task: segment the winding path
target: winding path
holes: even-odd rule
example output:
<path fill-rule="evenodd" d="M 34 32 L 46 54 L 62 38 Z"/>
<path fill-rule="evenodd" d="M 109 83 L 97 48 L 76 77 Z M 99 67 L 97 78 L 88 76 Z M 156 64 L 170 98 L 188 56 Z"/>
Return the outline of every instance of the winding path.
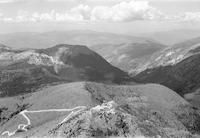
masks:
<path fill-rule="evenodd" d="M 6 134 L 9 136 L 11 136 L 15 135 L 15 134 L 18 130 L 27 131 L 29 130 L 25 127 L 27 127 L 31 125 L 31 121 L 30 120 L 26 114 L 27 113 L 37 113 L 52 112 L 67 112 L 65 111 L 71 112 L 67 117 L 63 119 L 64 120 L 59 123 L 60 124 L 61 124 L 67 121 L 72 115 L 81 111 L 87 108 L 85 107 L 87 106 L 80 106 L 70 109 L 53 109 L 43 110 L 31 111 L 25 110 L 19 113 L 20 114 L 27 120 L 27 124 L 19 124 L 17 129 L 14 131 L 13 132 L 5 131 L 1 134 L 2 136 Z M 76 111 L 73 110 L 78 110 Z"/>

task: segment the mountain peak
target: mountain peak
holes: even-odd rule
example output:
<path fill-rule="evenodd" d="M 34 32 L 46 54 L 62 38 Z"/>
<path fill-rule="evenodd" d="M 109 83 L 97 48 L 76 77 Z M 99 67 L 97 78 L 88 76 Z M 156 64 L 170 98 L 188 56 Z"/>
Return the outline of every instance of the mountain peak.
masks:
<path fill-rule="evenodd" d="M 75 45 L 60 44 L 50 48 L 44 49 L 34 49 L 30 50 L 16 51 L 12 50 L 8 52 L 4 52 L 0 53 L 0 58 L 2 63 L 0 66 L 1 70 L 0 75 L 1 80 L 5 80 L 0 86 L 3 90 L 2 95 L 6 94 L 7 95 L 14 95 L 18 94 L 22 92 L 31 92 L 33 88 L 37 88 L 42 85 L 46 85 L 46 84 L 55 82 L 84 81 L 109 82 L 113 82 L 117 83 L 125 81 L 130 77 L 126 73 L 110 64 L 103 58 L 99 55 L 85 46 Z M 21 87 L 18 89 L 13 94 L 13 90 L 17 87 Z M 11 75 L 13 77 L 6 78 L 7 75 Z M 19 85 L 14 85 L 17 83 Z M 9 88 L 6 86 L 9 85 Z"/>

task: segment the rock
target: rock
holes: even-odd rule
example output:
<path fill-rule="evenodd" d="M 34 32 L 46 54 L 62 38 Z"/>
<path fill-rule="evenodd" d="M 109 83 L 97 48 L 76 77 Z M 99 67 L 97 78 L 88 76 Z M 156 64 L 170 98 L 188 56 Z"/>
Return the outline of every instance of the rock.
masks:
<path fill-rule="evenodd" d="M 49 134 L 54 137 L 112 137 L 163 137 L 161 138 L 169 137 L 174 137 L 178 138 L 187 137 L 189 138 L 193 135 L 178 121 L 173 120 L 175 124 L 171 125 L 170 119 L 175 119 L 173 118 L 167 118 L 170 120 L 166 120 L 166 116 L 164 116 L 158 112 L 155 112 L 151 114 L 144 110 L 139 112 L 141 113 L 139 116 L 133 113 L 124 110 L 124 108 L 113 101 L 109 101 L 111 102 L 104 103 L 95 107 L 86 110 L 73 116 L 68 120 L 50 131 L 49 130 Z"/>

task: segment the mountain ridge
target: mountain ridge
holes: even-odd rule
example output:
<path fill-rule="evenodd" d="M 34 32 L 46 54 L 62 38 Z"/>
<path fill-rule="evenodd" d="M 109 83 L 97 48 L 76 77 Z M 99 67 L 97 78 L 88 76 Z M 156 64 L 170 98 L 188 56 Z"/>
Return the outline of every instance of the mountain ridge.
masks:
<path fill-rule="evenodd" d="M 72 30 L 70 31 L 54 31 L 37 33 L 27 32 L 20 32 L 4 34 L 0 34 L 0 42 L 1 42 L 14 48 L 46 48 L 50 47 L 54 45 L 61 44 L 61 43 L 75 45 L 86 45 L 90 47 L 94 46 L 93 45 L 106 43 L 109 44 L 117 44 L 129 42 L 142 42 L 146 40 L 155 41 L 154 39 L 144 37 L 119 34 L 111 33 L 101 32 L 86 30 Z"/>
<path fill-rule="evenodd" d="M 199 76 L 199 68 L 200 50 L 199 52 L 200 46 L 200 37 L 193 39 L 177 44 L 172 47 L 167 48 L 162 51 L 155 54 L 146 65 L 145 64 L 138 73 L 134 74 L 135 76 L 135 80 L 141 83 L 158 83 L 166 86 L 172 89 L 178 93 L 182 96 L 184 96 L 187 94 L 192 94 L 193 92 L 194 97 L 199 95 L 199 83 L 200 85 Z M 198 107 L 200 107 L 200 101 L 196 99 L 194 100 L 198 103 L 194 104 Z"/>
<path fill-rule="evenodd" d="M 88 82 L 78 82 L 74 83 L 70 83 L 53 86 L 44 89 L 37 92 L 17 97 L 13 97 L 0 99 L 0 106 L 3 111 L 2 117 L 3 125 L 1 123 L 0 133 L 5 131 L 15 129 L 22 120 L 20 114 L 12 114 L 12 112 L 31 111 L 58 109 L 69 109 L 81 106 L 86 106 L 87 108 L 79 112 L 70 113 L 64 112 L 55 113 L 48 112 L 45 116 L 45 113 L 39 113 L 29 114 L 29 118 L 31 119 L 31 125 L 27 127 L 27 131 L 23 131 L 19 128 L 15 136 L 29 137 L 34 136 L 38 137 L 45 136 L 75 137 L 80 136 L 95 137 L 122 136 L 120 137 L 133 136 L 154 137 L 158 136 L 165 137 L 171 137 L 173 136 L 179 138 L 188 136 L 188 137 L 199 132 L 198 125 L 200 116 L 198 110 L 194 109 L 189 103 L 173 91 L 163 86 L 155 84 L 151 84 L 130 86 L 123 85 L 119 86 L 115 85 L 108 85 L 100 83 Z M 64 118 L 64 122 L 60 123 Z"/>
<path fill-rule="evenodd" d="M 99 55 L 85 46 L 81 46 L 77 45 L 76 46 L 61 44 L 53 47 L 45 49 L 27 50 L 18 51 L 14 50 L 3 52 L 0 54 L 0 58 L 1 66 L 0 64 L 1 72 L 0 70 L 1 79 L 0 84 L 2 93 L 8 95 L 12 95 L 12 93 L 28 92 L 33 88 L 44 84 L 45 85 L 49 83 L 60 82 L 65 82 L 86 80 L 91 81 L 103 81 L 113 83 L 119 83 L 128 80 L 129 78 L 128 74 L 115 67 L 111 65 Z M 16 88 L 16 92 L 12 92 L 15 90 Z"/>

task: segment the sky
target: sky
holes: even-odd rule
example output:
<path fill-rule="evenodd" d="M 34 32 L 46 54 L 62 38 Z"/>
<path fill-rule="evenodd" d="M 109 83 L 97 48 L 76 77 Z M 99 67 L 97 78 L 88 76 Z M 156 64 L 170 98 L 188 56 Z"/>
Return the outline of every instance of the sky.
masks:
<path fill-rule="evenodd" d="M 25 32 L 43 32 L 57 30 L 91 30 L 107 32 L 129 34 L 138 34 L 161 31 L 166 31 L 180 29 L 200 29 L 200 0 L 0 0 L 0 33 Z"/>

